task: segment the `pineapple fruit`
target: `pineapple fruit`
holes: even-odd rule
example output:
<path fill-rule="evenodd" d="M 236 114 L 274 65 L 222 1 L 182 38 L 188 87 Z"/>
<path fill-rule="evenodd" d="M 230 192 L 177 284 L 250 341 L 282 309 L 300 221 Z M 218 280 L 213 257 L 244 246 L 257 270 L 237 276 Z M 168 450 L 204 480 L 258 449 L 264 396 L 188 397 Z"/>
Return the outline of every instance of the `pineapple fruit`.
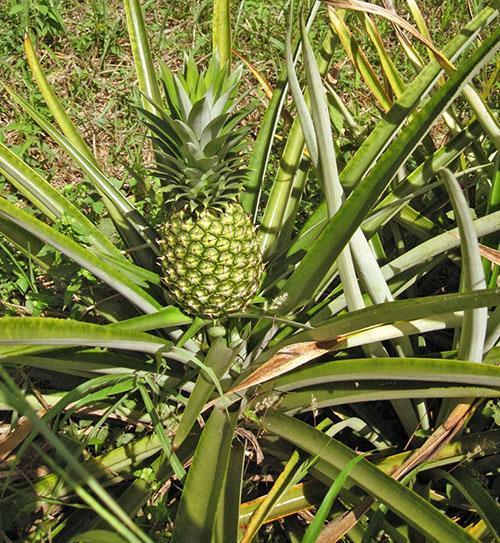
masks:
<path fill-rule="evenodd" d="M 201 317 L 218 318 L 244 309 L 257 292 L 263 269 L 262 258 L 258 236 L 250 218 L 238 202 L 245 173 L 241 154 L 245 132 L 239 123 L 249 110 L 235 111 L 237 87 L 241 76 L 241 69 L 230 73 L 227 67 L 221 67 L 214 56 L 205 72 L 200 72 L 192 60 L 186 60 L 183 76 L 177 76 L 164 67 L 162 73 L 167 107 L 160 107 L 156 104 L 158 115 L 147 113 L 149 127 L 152 131 L 156 152 L 156 169 L 153 173 L 161 179 L 166 198 L 167 217 L 162 228 L 159 243 L 162 253 L 161 259 L 165 284 L 171 297 L 187 313 Z"/>

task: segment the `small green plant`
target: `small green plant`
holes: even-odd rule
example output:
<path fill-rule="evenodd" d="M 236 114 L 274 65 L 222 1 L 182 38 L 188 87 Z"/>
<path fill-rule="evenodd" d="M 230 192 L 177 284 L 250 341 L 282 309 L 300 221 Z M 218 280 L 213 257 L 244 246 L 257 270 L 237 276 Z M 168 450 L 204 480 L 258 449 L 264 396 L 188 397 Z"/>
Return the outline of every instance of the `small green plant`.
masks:
<path fill-rule="evenodd" d="M 154 62 L 139 1 L 124 0 L 126 19 L 142 106 L 156 157 L 119 180 L 106 173 L 49 83 L 30 35 L 24 41 L 27 62 L 51 115 L 51 119 L 9 86 L 3 86 L 10 103 L 20 106 L 81 170 L 89 194 L 73 187 L 59 191 L 4 143 L 0 143 L 0 170 L 6 186 L 0 199 L 0 230 L 9 260 L 7 273 L 25 280 L 15 288 L 39 289 L 38 271 L 58 284 L 60 318 L 51 318 L 46 307 L 37 316 L 0 317 L 0 392 L 3 414 L 13 428 L 0 452 L 8 462 L 0 499 L 0 528 L 11 541 L 118 541 L 229 542 L 309 540 L 369 540 L 469 542 L 498 537 L 493 466 L 499 438 L 494 404 L 500 384 L 496 237 L 500 225 L 498 205 L 498 125 L 488 106 L 490 86 L 476 91 L 474 79 L 493 57 L 500 40 L 495 8 L 485 7 L 440 50 L 436 48 L 414 1 L 410 3 L 416 28 L 396 12 L 354 2 L 328 1 L 295 18 L 290 10 L 284 54 L 287 63 L 249 137 L 241 130 L 246 110 L 233 107 L 239 71 L 230 71 L 232 50 L 229 2 L 213 2 L 213 59 L 188 60 L 182 76 Z M 359 84 L 380 112 L 362 127 L 330 75 L 331 62 L 339 51 L 352 65 Z M 403 76 L 384 46 L 374 16 L 394 23 L 394 36 L 416 75 Z M 370 42 L 360 44 L 351 20 L 338 8 L 356 7 Z M 214 281 L 212 253 L 228 269 Z M 326 31 L 319 44 L 312 40 L 319 16 Z M 309 524 L 302 512 L 318 505 L 316 519 Z M 311 192 L 318 202 L 300 202 Z M 420 42 L 417 48 L 402 29 Z M 31 263 L 16 265 L 18 255 Z"/>
<path fill-rule="evenodd" d="M 12 21 L 17 22 L 17 27 L 18 39 L 21 38 L 26 28 L 31 27 L 35 31 L 38 36 L 48 39 L 53 39 L 61 36 L 65 29 L 62 14 L 62 2 L 59 0 L 27 0 L 15 1 L 9 0 L 7 12 Z"/>

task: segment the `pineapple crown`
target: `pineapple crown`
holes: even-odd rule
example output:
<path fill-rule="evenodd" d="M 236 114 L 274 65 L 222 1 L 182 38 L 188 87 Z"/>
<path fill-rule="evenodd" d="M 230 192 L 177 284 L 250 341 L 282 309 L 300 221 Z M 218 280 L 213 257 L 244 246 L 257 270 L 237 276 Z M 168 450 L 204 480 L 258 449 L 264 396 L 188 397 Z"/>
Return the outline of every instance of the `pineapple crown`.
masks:
<path fill-rule="evenodd" d="M 175 75 L 166 66 L 162 67 L 162 79 L 166 100 L 165 106 L 156 105 L 159 116 L 143 110 L 148 119 L 146 123 L 152 132 L 156 153 L 156 168 L 151 172 L 164 183 L 161 190 L 169 195 L 167 201 L 173 205 L 189 206 L 192 212 L 209 207 L 221 210 L 232 202 L 237 201 L 245 174 L 242 164 L 241 152 L 246 129 L 239 126 L 240 122 L 250 112 L 248 107 L 235 112 L 236 96 L 242 72 L 241 66 L 230 73 L 229 66 L 221 66 L 214 55 L 205 71 L 199 71 L 193 59 L 185 58 L 183 75 Z"/>

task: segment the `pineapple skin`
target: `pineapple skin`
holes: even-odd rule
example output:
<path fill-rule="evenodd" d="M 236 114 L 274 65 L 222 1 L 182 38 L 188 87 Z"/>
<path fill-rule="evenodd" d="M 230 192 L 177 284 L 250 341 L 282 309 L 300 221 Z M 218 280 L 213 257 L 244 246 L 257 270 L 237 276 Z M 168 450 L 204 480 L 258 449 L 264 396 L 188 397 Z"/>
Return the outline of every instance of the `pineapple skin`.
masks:
<path fill-rule="evenodd" d="M 192 315 L 211 318 L 218 318 L 244 309 L 255 295 L 259 287 L 263 270 L 262 256 L 258 236 L 250 219 L 239 203 L 230 203 L 221 210 L 207 208 L 192 214 L 187 207 L 172 212 L 164 225 L 162 238 L 159 242 L 163 255 L 161 259 L 167 288 L 171 296 L 180 308 Z"/>

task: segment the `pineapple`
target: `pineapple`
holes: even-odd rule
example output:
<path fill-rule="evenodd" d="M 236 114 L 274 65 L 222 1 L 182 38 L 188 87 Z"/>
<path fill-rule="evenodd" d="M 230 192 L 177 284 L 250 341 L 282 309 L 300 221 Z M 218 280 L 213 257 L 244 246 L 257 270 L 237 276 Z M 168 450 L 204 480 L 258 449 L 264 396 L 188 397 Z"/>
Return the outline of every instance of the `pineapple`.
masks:
<path fill-rule="evenodd" d="M 177 76 L 164 67 L 162 73 L 167 105 L 157 108 L 158 116 L 145 112 L 149 120 L 148 125 L 154 135 L 157 167 L 153 173 L 162 180 L 162 190 L 167 194 L 166 203 L 167 214 L 159 242 L 162 254 L 161 259 L 165 283 L 171 297 L 184 311 L 197 316 L 218 318 L 244 309 L 257 292 L 263 268 L 262 258 L 257 234 L 251 220 L 238 201 L 245 173 L 241 155 L 245 131 L 239 124 L 248 111 L 244 109 L 235 112 L 235 97 L 242 70 L 228 71 L 228 67 L 220 67 L 214 56 L 205 72 L 200 72 L 192 60 L 186 60 L 183 76 Z"/>

